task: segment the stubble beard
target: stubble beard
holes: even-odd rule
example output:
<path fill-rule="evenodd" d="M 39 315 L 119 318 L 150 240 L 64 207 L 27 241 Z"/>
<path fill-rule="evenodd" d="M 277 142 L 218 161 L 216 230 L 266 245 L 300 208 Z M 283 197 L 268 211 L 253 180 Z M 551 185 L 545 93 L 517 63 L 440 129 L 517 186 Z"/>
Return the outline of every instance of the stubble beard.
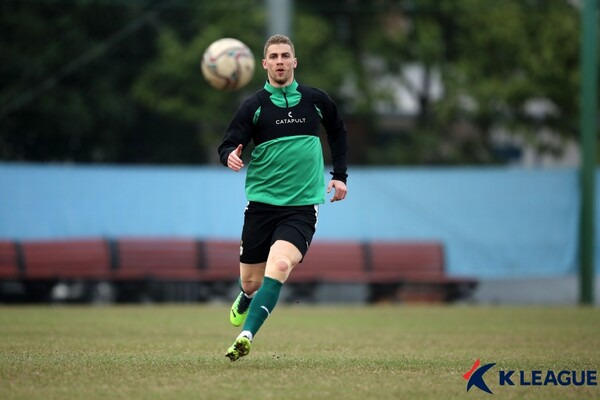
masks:
<path fill-rule="evenodd" d="M 279 85 L 285 85 L 290 79 L 290 75 L 288 74 L 285 75 L 280 78 L 277 77 L 276 74 L 272 74 L 274 75 L 270 77 L 271 81 Z"/>

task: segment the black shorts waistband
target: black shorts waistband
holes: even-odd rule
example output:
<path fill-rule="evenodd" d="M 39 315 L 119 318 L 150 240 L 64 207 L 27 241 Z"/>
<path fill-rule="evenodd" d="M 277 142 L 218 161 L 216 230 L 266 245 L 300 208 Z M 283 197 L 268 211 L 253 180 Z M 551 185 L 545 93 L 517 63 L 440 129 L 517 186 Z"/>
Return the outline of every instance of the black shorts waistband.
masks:
<path fill-rule="evenodd" d="M 265 203 L 253 201 L 249 201 L 247 207 L 250 207 L 254 209 L 263 210 L 314 210 L 315 205 L 311 204 L 312 205 L 289 206 L 273 205 Z"/>

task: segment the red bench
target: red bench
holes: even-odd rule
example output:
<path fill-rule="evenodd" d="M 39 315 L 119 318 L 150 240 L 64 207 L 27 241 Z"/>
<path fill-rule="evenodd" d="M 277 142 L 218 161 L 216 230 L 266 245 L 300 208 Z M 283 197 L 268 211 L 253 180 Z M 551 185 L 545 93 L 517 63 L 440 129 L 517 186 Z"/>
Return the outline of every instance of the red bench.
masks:
<path fill-rule="evenodd" d="M 209 239 L 202 242 L 204 253 L 204 267 L 201 277 L 203 284 L 207 291 L 207 297 L 212 298 L 218 297 L 225 301 L 232 301 L 239 290 L 240 260 L 240 241 L 228 240 Z"/>
<path fill-rule="evenodd" d="M 196 301 L 204 298 L 198 283 L 201 279 L 202 255 L 198 241 L 190 238 L 159 238 L 143 237 L 135 238 L 118 238 L 112 242 L 113 272 L 113 282 L 116 289 L 116 300 L 128 302 L 133 301 Z"/>
<path fill-rule="evenodd" d="M 165 292 L 157 287 L 167 282 L 177 286 L 171 290 L 186 290 L 185 299 L 207 299 L 213 295 L 230 296 L 239 279 L 239 242 L 234 240 L 215 240 L 136 238 L 121 238 L 110 242 L 102 238 L 68 240 L 24 241 L 17 245 L 9 241 L 0 241 L 0 279 L 18 279 L 41 293 L 59 281 L 111 282 L 133 295 L 151 290 Z M 443 244 L 438 242 L 397 242 L 315 241 L 304 259 L 292 272 L 288 281 L 290 289 L 301 288 L 305 296 L 312 297 L 318 284 L 359 284 L 368 286 L 371 302 L 390 301 L 452 301 L 468 295 L 476 286 L 477 280 L 446 276 Z M 152 285 L 138 285 L 152 281 Z"/>
<path fill-rule="evenodd" d="M 469 294 L 477 284 L 476 280 L 468 278 L 454 278 L 446 276 L 444 251 L 443 244 L 439 242 L 371 242 L 368 247 L 368 279 L 372 287 L 372 301 L 377 301 L 389 299 L 409 302 L 422 301 L 429 302 L 452 301 Z"/>
<path fill-rule="evenodd" d="M 0 241 L 0 279 L 17 279 L 20 277 L 20 273 L 18 263 L 17 251 L 15 243 L 11 241 Z"/>
<path fill-rule="evenodd" d="M 322 284 L 364 284 L 366 280 L 366 274 L 364 268 L 364 259 L 363 246 L 360 242 L 348 241 L 317 241 L 312 243 L 302 263 L 298 264 L 292 271 L 286 285 L 290 290 L 289 296 L 284 301 L 291 302 L 316 302 L 317 287 Z"/>
<path fill-rule="evenodd" d="M 288 281 L 289 283 L 311 282 L 354 283 L 365 283 L 367 279 L 367 275 L 364 266 L 364 257 L 363 244 L 359 242 L 347 241 L 348 242 L 334 241 L 319 241 L 311 244 L 309 250 L 302 263 L 298 264 L 292 272 Z"/>
<path fill-rule="evenodd" d="M 200 280 L 201 256 L 198 243 L 195 239 L 165 238 L 123 238 L 114 241 L 115 261 L 115 270 L 113 275 L 114 279 L 119 280 L 160 279 L 176 281 L 181 280 Z"/>
<path fill-rule="evenodd" d="M 20 242 L 20 246 L 23 268 L 21 281 L 24 286 L 27 299 L 31 301 L 46 301 L 51 300 L 51 292 L 55 285 L 60 282 L 79 289 L 61 292 L 65 300 L 78 298 L 90 301 L 93 296 L 94 288 L 100 280 L 107 282 L 111 279 L 111 270 L 109 246 L 106 240 L 102 238 L 90 238 L 88 239 L 58 240 L 29 240 Z"/>
<path fill-rule="evenodd" d="M 25 268 L 24 277 L 29 280 L 46 280 L 51 279 L 58 280 L 63 279 L 106 280 L 111 278 L 111 272 L 109 248 L 107 241 L 101 238 L 91 238 L 89 239 L 32 241 L 25 241 L 21 243 Z"/>
<path fill-rule="evenodd" d="M 202 280 L 206 282 L 229 281 L 238 281 L 240 272 L 240 242 L 227 240 L 214 240 L 210 239 L 203 242 L 205 268 L 202 273 Z"/>

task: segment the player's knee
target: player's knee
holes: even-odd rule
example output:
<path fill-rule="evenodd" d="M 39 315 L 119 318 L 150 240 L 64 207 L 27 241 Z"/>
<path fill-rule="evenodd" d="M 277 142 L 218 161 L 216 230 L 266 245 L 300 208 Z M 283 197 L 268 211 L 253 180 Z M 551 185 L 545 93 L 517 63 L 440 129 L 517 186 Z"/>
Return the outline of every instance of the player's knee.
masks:
<path fill-rule="evenodd" d="M 291 268 L 291 262 L 288 258 L 284 257 L 279 257 L 278 259 L 277 257 L 275 264 L 278 271 L 284 273 L 288 272 Z"/>
<path fill-rule="evenodd" d="M 254 281 L 242 281 L 242 289 L 246 294 L 251 295 L 257 291 L 260 287 L 262 282 Z"/>

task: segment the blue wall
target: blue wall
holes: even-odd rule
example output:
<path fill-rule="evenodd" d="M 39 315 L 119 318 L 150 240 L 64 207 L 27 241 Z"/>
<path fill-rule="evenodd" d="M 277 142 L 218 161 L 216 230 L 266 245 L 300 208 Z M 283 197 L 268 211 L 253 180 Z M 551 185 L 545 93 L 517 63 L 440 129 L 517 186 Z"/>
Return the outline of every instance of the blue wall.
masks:
<path fill-rule="evenodd" d="M 577 171 L 573 169 L 453 168 L 434 169 L 418 168 L 353 168 L 349 172 L 349 195 L 346 201 L 322 205 L 315 239 L 402 240 L 434 239 L 443 241 L 446 246 L 449 272 L 454 275 L 467 275 L 482 278 L 533 277 L 556 277 L 576 273 L 577 261 L 579 200 Z M 16 240 L 92 236 L 181 236 L 239 239 L 246 197 L 243 188 L 244 173 L 234 173 L 223 167 L 131 167 L 0 164 L 0 238 Z M 596 232 L 600 232 L 600 207 L 597 206 Z M 596 269 L 600 270 L 600 258 L 596 257 Z"/>

